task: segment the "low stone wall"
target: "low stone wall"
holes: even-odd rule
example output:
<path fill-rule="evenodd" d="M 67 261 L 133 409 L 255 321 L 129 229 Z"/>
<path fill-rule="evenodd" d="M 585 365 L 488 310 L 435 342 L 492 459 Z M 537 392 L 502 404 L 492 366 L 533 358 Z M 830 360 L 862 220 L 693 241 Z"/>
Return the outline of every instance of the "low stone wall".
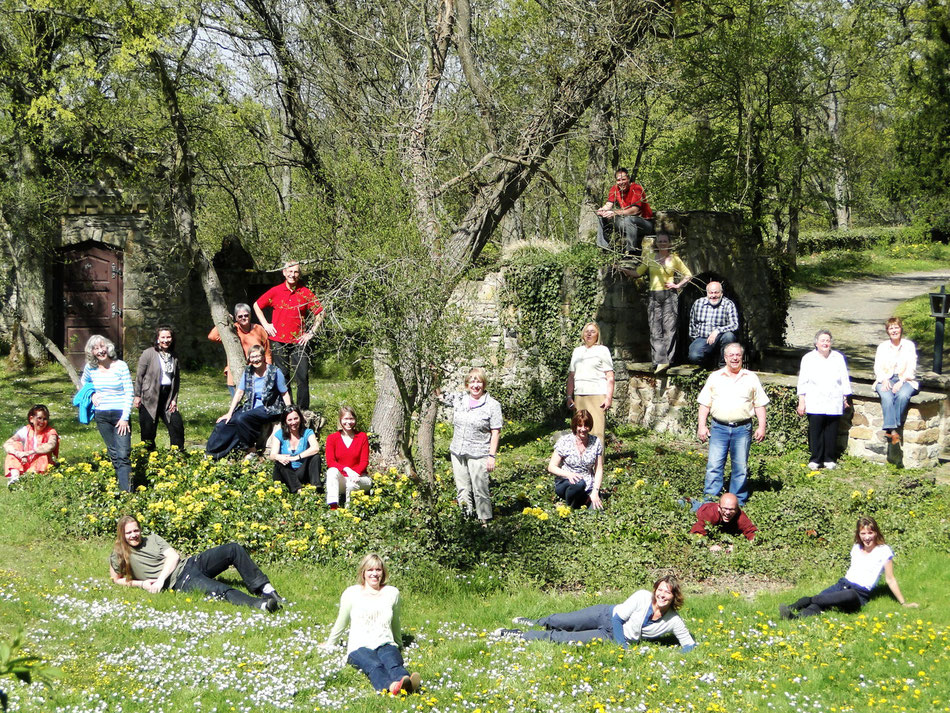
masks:
<path fill-rule="evenodd" d="M 950 428 L 947 423 L 950 416 L 950 390 L 943 380 L 922 383 L 924 389 L 912 399 L 903 431 L 902 444 L 892 445 L 884 437 L 882 431 L 883 418 L 879 399 L 868 383 L 853 383 L 852 408 L 843 415 L 839 428 L 839 448 L 850 455 L 880 463 L 889 463 L 906 468 L 928 468 L 938 465 L 940 455 L 950 443 Z M 691 397 L 675 384 L 675 375 L 686 375 L 695 371 L 695 367 L 687 366 L 674 367 L 669 371 L 670 377 L 658 378 L 653 374 L 648 363 L 615 362 L 617 369 L 613 415 L 635 425 L 660 431 L 689 434 L 695 430 L 695 422 L 683 423 L 684 412 L 692 407 Z M 796 376 L 756 370 L 761 382 L 795 389 Z"/>

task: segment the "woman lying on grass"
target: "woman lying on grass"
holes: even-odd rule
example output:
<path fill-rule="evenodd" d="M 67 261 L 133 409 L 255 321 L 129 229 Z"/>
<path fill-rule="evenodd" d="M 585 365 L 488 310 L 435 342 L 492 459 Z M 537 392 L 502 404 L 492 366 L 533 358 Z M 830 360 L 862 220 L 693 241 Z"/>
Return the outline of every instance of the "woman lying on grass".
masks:
<path fill-rule="evenodd" d="M 886 543 L 878 525 L 873 517 L 860 517 L 857 521 L 852 549 L 850 566 L 845 575 L 838 582 L 812 597 L 803 597 L 790 605 L 780 605 L 779 610 L 782 618 L 791 619 L 815 615 L 832 608 L 838 608 L 846 612 L 856 612 L 866 604 L 883 571 L 889 589 L 900 604 L 907 607 L 918 607 L 916 603 L 905 601 L 893 571 L 893 552 Z"/>
<path fill-rule="evenodd" d="M 183 560 L 165 540 L 156 534 L 143 535 L 138 520 L 126 514 L 118 520 L 116 540 L 110 560 L 110 578 L 115 584 L 141 588 L 153 594 L 168 589 L 182 592 L 199 591 L 235 604 L 272 612 L 280 608 L 282 600 L 268 579 L 240 544 L 234 542 L 216 547 Z M 235 566 L 251 596 L 215 578 L 231 566 Z"/>
<path fill-rule="evenodd" d="M 407 693 L 419 692 L 421 685 L 420 674 L 406 671 L 401 653 L 400 602 L 398 588 L 386 585 L 387 569 L 381 558 L 374 552 L 363 557 L 358 569 L 357 584 L 347 588 L 341 596 L 339 614 L 326 642 L 321 647 L 331 650 L 349 624 L 348 655 L 347 662 L 365 674 L 378 692 L 388 690 L 393 696 L 403 691 Z"/>
<path fill-rule="evenodd" d="M 665 574 L 654 582 L 653 591 L 638 590 L 623 603 L 616 605 L 596 605 L 577 611 L 546 616 L 537 620 L 515 617 L 514 624 L 545 627 L 543 631 L 523 631 L 519 629 L 498 629 L 494 633 L 498 636 L 528 640 L 543 640 L 561 643 L 570 642 L 586 643 L 596 639 L 615 642 L 624 648 L 641 640 L 655 640 L 674 635 L 685 652 L 695 648 L 695 642 L 677 611 L 682 606 L 684 598 L 677 577 Z"/>

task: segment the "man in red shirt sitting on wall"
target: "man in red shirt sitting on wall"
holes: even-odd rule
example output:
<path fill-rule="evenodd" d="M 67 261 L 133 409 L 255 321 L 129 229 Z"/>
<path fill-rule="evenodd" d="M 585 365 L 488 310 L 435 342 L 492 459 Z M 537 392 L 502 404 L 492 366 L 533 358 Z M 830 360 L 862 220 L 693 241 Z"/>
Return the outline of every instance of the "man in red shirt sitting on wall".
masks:
<path fill-rule="evenodd" d="M 639 256 L 642 236 L 652 234 L 654 230 L 653 213 L 645 198 L 644 190 L 639 184 L 630 182 L 628 170 L 622 167 L 617 169 L 615 176 L 617 184 L 609 190 L 607 202 L 595 213 L 599 216 L 596 241 L 599 248 L 610 249 L 605 237 L 606 230 L 618 231 L 624 237 L 625 245 L 624 250 L 627 255 Z"/>
<path fill-rule="evenodd" d="M 284 374 L 289 388 L 292 381 L 296 384 L 297 399 L 295 403 L 303 410 L 308 410 L 310 401 L 309 386 L 309 359 L 307 347 L 308 343 L 323 320 L 322 305 L 308 288 L 300 285 L 301 271 L 298 262 L 286 262 L 282 271 L 284 282 L 264 293 L 253 305 L 255 313 L 271 341 L 274 361 Z M 263 308 L 272 307 L 272 322 L 264 317 Z M 315 319 L 308 329 L 304 320 L 308 311 Z"/>

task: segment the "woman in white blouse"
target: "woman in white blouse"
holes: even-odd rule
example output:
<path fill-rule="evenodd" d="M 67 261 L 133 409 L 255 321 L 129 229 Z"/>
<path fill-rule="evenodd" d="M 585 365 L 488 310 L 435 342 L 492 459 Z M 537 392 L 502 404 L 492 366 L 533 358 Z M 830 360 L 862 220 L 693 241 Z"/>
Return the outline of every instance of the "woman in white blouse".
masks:
<path fill-rule="evenodd" d="M 880 397 L 883 415 L 883 430 L 887 439 L 893 444 L 901 442 L 898 430 L 903 426 L 911 397 L 919 390 L 919 383 L 914 379 L 917 363 L 917 355 L 915 343 L 903 338 L 903 321 L 897 317 L 890 317 L 885 324 L 889 339 L 878 346 L 874 365 L 875 381 L 873 385 Z"/>
<path fill-rule="evenodd" d="M 592 432 L 603 444 L 605 431 L 605 416 L 612 403 L 614 391 L 614 370 L 610 350 L 602 344 L 599 326 L 594 322 L 590 322 L 582 328 L 583 344 L 573 349 L 567 382 L 567 404 L 570 409 L 576 411 L 584 409 L 591 413 L 594 420 Z"/>
<path fill-rule="evenodd" d="M 807 415 L 809 427 L 808 436 L 810 455 L 809 469 L 816 470 L 822 465 L 827 469 L 836 468 L 836 451 L 838 427 L 841 416 L 848 405 L 847 398 L 852 392 L 845 358 L 840 352 L 832 350 L 832 334 L 823 328 L 815 336 L 815 350 L 802 357 L 797 387 L 798 399 L 797 413 L 801 416 Z"/>
<path fill-rule="evenodd" d="M 677 611 L 682 607 L 684 598 L 676 576 L 666 574 L 655 581 L 652 590 L 637 590 L 623 603 L 615 605 L 602 604 L 571 612 L 554 614 L 535 620 L 519 617 L 514 619 L 515 625 L 540 626 L 543 630 L 498 629 L 494 635 L 529 640 L 542 640 L 563 643 L 571 642 L 586 643 L 596 639 L 614 642 L 624 648 L 642 640 L 655 640 L 674 635 L 685 652 L 695 648 L 695 642 Z"/>
<path fill-rule="evenodd" d="M 390 694 L 397 695 L 402 691 L 408 693 L 419 692 L 422 681 L 418 673 L 408 674 L 401 653 L 400 602 L 398 589 L 386 584 L 388 572 L 383 560 L 373 552 L 363 557 L 358 569 L 357 584 L 347 588 L 341 597 L 338 617 L 323 648 L 330 649 L 336 644 L 349 624 L 349 635 L 347 649 L 347 662 L 365 674 L 378 692 L 388 690 Z"/>

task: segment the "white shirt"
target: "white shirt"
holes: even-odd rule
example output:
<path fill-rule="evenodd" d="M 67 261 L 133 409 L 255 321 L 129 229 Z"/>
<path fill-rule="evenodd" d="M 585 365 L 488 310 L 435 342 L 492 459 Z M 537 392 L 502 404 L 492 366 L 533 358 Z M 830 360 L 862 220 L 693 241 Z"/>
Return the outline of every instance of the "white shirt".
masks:
<path fill-rule="evenodd" d="M 889 546 L 883 544 L 875 546 L 870 552 L 864 552 L 860 545 L 854 544 L 851 550 L 851 564 L 845 575 L 845 579 L 870 591 L 876 586 L 886 562 L 894 557 L 893 552 Z"/>
<path fill-rule="evenodd" d="M 622 603 L 614 607 L 613 614 L 620 617 L 624 621 L 623 628 L 624 636 L 628 642 L 638 641 L 642 638 L 649 639 L 659 639 L 670 633 L 674 634 L 681 646 L 696 644 L 682 619 L 673 609 L 669 609 L 659 620 L 651 621 L 647 626 L 643 626 L 644 620 L 652 605 L 653 593 L 648 590 L 638 590 Z"/>
<path fill-rule="evenodd" d="M 899 344 L 895 347 L 889 339 L 877 347 L 874 365 L 875 381 L 873 387 L 897 374 L 899 378 L 909 384 L 915 389 L 919 389 L 919 382 L 914 380 L 917 363 L 917 353 L 915 344 L 911 340 L 901 339 Z"/>
<path fill-rule="evenodd" d="M 339 614 L 327 641 L 332 645 L 337 642 L 348 624 L 350 630 L 347 648 L 347 654 L 364 647 L 374 650 L 385 644 L 402 645 L 396 639 L 401 636 L 399 616 L 399 592 L 397 588 L 387 585 L 377 592 L 365 588 L 361 585 L 353 585 L 345 590 L 341 597 Z"/>
<path fill-rule="evenodd" d="M 845 358 L 840 352 L 832 350 L 827 357 L 823 357 L 816 348 L 802 357 L 798 381 L 797 390 L 798 396 L 805 396 L 805 411 L 810 414 L 839 415 L 843 413 L 844 396 L 850 395 L 852 391 Z"/>
<path fill-rule="evenodd" d="M 607 395 L 607 385 L 606 372 L 614 370 L 610 351 L 605 345 L 594 345 L 590 347 L 580 346 L 573 350 L 569 369 L 574 375 L 574 395 Z"/>

